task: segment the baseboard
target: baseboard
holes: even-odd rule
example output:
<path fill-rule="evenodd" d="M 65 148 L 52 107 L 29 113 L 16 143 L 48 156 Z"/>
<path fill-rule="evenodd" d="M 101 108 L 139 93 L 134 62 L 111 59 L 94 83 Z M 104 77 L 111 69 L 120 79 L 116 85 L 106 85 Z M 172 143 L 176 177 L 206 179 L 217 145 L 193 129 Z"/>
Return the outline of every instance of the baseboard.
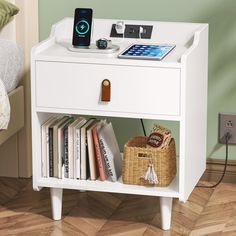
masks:
<path fill-rule="evenodd" d="M 207 163 L 206 170 L 203 175 L 201 179 L 201 180 L 213 182 L 217 182 L 220 178 L 221 177 L 223 172 L 225 160 L 213 159 L 207 159 Z M 222 182 L 231 183 L 236 183 L 236 161 L 234 160 L 229 160 L 228 163 L 225 176 Z"/>

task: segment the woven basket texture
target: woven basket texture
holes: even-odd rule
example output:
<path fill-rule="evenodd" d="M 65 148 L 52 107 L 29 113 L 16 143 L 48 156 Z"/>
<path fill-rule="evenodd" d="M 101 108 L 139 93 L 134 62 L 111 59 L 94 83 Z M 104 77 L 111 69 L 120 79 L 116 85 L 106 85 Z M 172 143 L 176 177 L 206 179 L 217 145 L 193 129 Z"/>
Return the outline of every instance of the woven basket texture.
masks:
<path fill-rule="evenodd" d="M 132 138 L 125 144 L 124 149 L 124 154 L 122 170 L 122 175 L 123 183 L 128 184 L 141 185 L 145 185 L 163 187 L 167 186 L 171 183 L 174 178 L 176 174 L 176 153 L 175 142 L 173 137 L 168 147 L 162 150 L 158 150 L 157 148 L 150 147 L 146 147 L 147 137 L 141 136 L 136 137 Z M 144 175 L 147 170 L 148 166 L 150 162 L 153 164 L 155 172 L 157 175 L 159 183 L 157 184 L 151 184 L 147 181 L 140 177 Z"/>

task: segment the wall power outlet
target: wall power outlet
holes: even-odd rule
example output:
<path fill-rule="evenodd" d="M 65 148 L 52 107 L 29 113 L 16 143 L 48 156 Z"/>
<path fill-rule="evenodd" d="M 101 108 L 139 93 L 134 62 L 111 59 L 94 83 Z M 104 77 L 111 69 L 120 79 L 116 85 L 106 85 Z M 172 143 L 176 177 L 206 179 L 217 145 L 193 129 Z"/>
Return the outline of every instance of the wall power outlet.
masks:
<path fill-rule="evenodd" d="M 230 135 L 230 138 L 228 142 L 230 144 L 236 144 L 236 114 L 224 113 L 219 113 L 219 143 L 225 144 L 226 143 L 225 139 L 225 135 L 228 131 Z"/>

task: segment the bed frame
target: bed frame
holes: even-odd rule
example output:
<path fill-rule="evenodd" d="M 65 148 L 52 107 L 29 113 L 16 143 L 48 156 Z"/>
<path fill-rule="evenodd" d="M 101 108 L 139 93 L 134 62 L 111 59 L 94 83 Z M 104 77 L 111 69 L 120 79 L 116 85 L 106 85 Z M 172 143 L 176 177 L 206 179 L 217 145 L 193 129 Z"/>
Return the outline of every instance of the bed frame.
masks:
<path fill-rule="evenodd" d="M 24 107 L 24 87 L 22 86 L 20 86 L 18 87 L 9 93 L 9 99 L 11 110 L 10 121 L 7 130 L 1 130 L 0 133 L 0 145 L 4 143 L 6 141 L 13 135 L 15 134 L 24 127 L 24 112 L 25 114 Z"/>
<path fill-rule="evenodd" d="M 33 45 L 38 42 L 38 0 L 8 0 L 16 5 L 20 8 L 20 12 L 14 17 L 12 21 L 5 26 L 0 33 L 0 38 L 8 39 L 18 43 L 23 48 L 25 56 L 23 77 L 19 86 L 9 93 L 9 97 L 11 108 L 11 116 L 9 125 L 7 130 L 0 131 L 0 176 L 17 177 L 31 177 L 31 152 L 30 107 L 30 83 L 29 74 L 30 50 Z"/>

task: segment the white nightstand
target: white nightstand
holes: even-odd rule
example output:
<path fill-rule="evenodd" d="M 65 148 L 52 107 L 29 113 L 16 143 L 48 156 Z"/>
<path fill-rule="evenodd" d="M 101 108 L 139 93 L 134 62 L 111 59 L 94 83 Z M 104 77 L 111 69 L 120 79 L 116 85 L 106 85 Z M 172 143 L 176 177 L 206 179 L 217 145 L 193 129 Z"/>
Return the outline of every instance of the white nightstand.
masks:
<path fill-rule="evenodd" d="M 69 51 L 71 40 L 73 24 L 73 19 L 67 18 L 54 25 L 49 38 L 32 48 L 31 81 L 32 103 L 32 133 L 33 155 L 33 186 L 35 190 L 39 190 L 43 187 L 51 188 L 53 215 L 54 220 L 61 219 L 62 189 L 71 189 L 158 196 L 161 200 L 162 229 L 170 229 L 172 198 L 177 198 L 183 201 L 187 200 L 191 192 L 205 170 L 206 154 L 207 108 L 208 32 L 208 24 L 126 21 L 129 24 L 146 24 L 153 25 L 152 40 L 130 39 L 112 39 L 115 44 L 119 45 L 122 50 L 132 43 L 136 42 L 155 43 L 167 43 L 176 44 L 176 48 L 163 61 L 130 60 L 117 58 L 117 53 L 110 55 L 91 53 L 78 53 Z M 123 184 L 121 178 L 118 182 L 81 180 L 69 179 L 45 178 L 41 177 L 41 124 L 52 114 L 71 114 L 137 118 L 178 121 L 180 133 L 180 143 L 178 163 L 178 174 L 169 187 L 150 187 L 127 185 Z M 111 26 L 116 20 L 94 19 L 94 26 L 93 41 L 99 38 L 109 38 Z M 111 102 L 101 102 L 101 82 L 105 79 L 109 79 L 111 83 Z"/>

